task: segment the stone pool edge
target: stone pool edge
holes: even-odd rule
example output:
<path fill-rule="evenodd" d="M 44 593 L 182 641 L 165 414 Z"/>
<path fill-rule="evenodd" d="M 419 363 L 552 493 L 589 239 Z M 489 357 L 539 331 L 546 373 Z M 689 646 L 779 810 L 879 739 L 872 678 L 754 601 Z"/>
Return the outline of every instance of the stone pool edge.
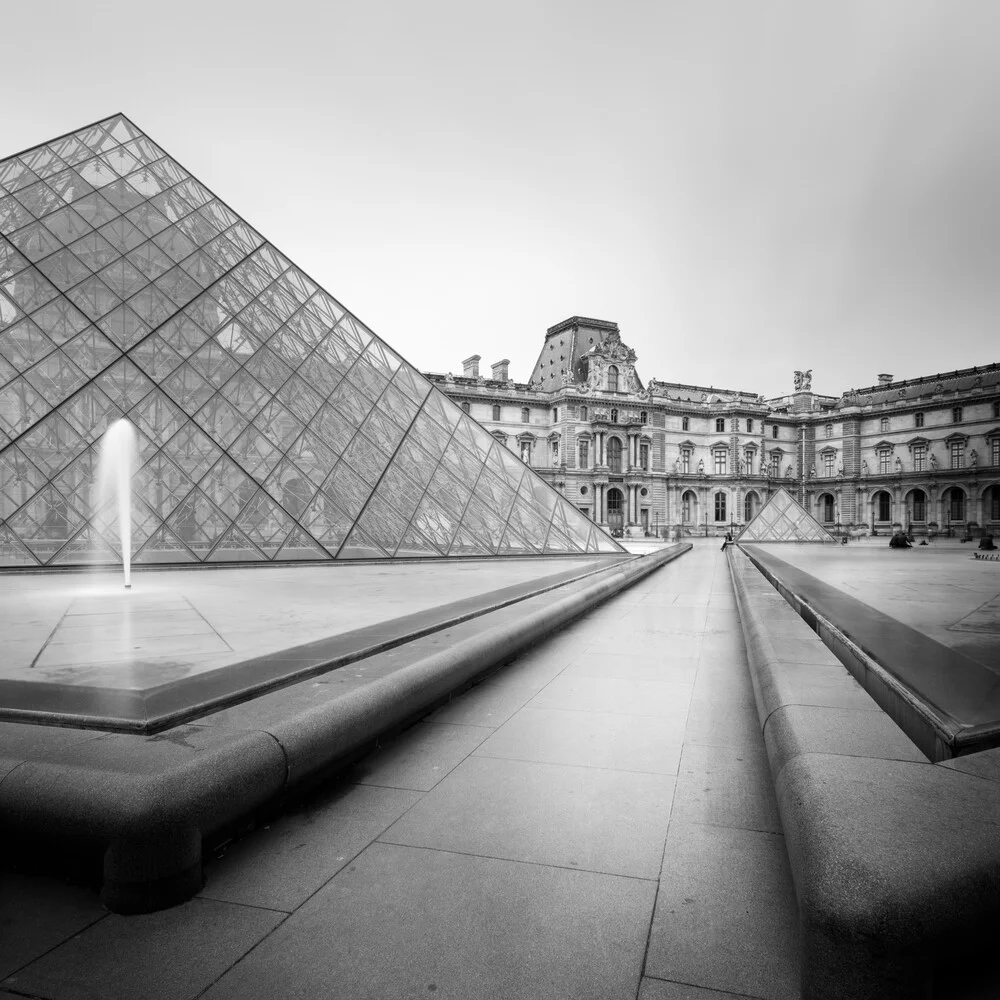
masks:
<path fill-rule="evenodd" d="M 971 945 L 1000 914 L 1000 750 L 990 750 L 932 764 L 878 705 L 738 545 L 727 550 L 758 711 L 799 907 L 802 1000 L 930 997 L 934 964 L 955 947 Z"/>

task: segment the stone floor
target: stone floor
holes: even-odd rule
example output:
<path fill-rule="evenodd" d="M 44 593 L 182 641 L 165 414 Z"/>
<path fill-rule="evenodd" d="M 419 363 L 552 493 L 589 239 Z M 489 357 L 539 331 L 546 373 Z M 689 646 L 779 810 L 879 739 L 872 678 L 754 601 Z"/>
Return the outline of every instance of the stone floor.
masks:
<path fill-rule="evenodd" d="M 646 1000 L 720 1000 L 724 997 L 796 998 L 796 905 L 757 718 L 727 564 L 716 540 L 709 539 L 430 716 L 297 807 L 208 859 L 204 892 L 179 908 L 137 917 L 111 916 L 87 890 L 24 874 L 4 874 L 0 899 L 0 996 L 71 998 L 290 998 L 294 997 L 619 998 Z"/>

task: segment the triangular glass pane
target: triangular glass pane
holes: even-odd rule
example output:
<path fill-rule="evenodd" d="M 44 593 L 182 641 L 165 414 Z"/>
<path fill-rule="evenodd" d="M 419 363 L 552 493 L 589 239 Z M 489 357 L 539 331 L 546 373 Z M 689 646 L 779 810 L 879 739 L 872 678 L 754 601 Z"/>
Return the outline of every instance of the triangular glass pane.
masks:
<path fill-rule="evenodd" d="M 122 558 L 120 549 L 109 542 L 96 527 L 87 525 L 68 544 L 64 546 L 50 562 L 50 565 L 71 565 L 88 564 L 99 565 L 120 564 Z"/>
<path fill-rule="evenodd" d="M 46 485 L 46 478 L 15 445 L 0 453 L 0 519 L 5 519 Z"/>
<path fill-rule="evenodd" d="M 38 566 L 38 561 L 8 526 L 0 524 L 0 567 Z"/>
<path fill-rule="evenodd" d="M 365 534 L 361 528 L 355 526 L 337 554 L 338 559 L 369 559 L 388 558 L 390 554 L 380 547 L 376 541 Z"/>
<path fill-rule="evenodd" d="M 236 523 L 263 553 L 269 558 L 274 556 L 292 529 L 293 523 L 287 513 L 261 489 L 251 500 L 237 518 Z"/>
<path fill-rule="evenodd" d="M 331 558 L 328 553 L 300 527 L 295 527 L 274 557 L 275 561 L 288 560 L 294 561 L 311 560 L 325 560 Z"/>
<path fill-rule="evenodd" d="M 357 524 L 367 537 L 377 543 L 379 547 L 389 554 L 393 554 L 401 541 L 407 526 L 407 520 L 392 508 L 378 493 L 371 496 Z"/>
<path fill-rule="evenodd" d="M 182 542 L 178 536 L 165 526 L 161 526 L 154 531 L 145 543 L 132 558 L 132 563 L 145 564 L 195 562 L 199 560 L 190 549 Z"/>
<path fill-rule="evenodd" d="M 207 561 L 214 562 L 260 561 L 267 558 L 250 540 L 245 533 L 235 526 L 231 526 L 222 536 L 214 549 L 207 557 Z"/>
<path fill-rule="evenodd" d="M 452 556 L 490 556 L 496 554 L 497 546 L 489 547 L 482 539 L 475 536 L 470 530 L 463 526 L 456 535 L 448 554 Z"/>
<path fill-rule="evenodd" d="M 354 518 L 347 515 L 334 499 L 331 493 L 321 489 L 312 500 L 301 519 L 302 523 L 312 536 L 317 539 L 332 556 L 336 554 L 354 523 Z"/>

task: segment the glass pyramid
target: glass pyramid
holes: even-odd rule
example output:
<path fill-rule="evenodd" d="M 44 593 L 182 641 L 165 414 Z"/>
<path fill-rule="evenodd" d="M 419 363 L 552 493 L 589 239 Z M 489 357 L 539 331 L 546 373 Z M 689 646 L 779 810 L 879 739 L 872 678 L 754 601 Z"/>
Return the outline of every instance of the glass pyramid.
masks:
<path fill-rule="evenodd" d="M 613 552 L 625 551 L 508 451 L 122 115 L 115 116 L 0 162 L 0 567 L 118 562 L 116 514 L 93 506 L 98 440 L 112 422 L 124 416 L 138 429 L 140 466 L 133 480 L 133 561 L 175 563 Z"/>
<path fill-rule="evenodd" d="M 753 518 L 736 537 L 735 541 L 746 542 L 836 542 L 836 538 L 828 531 L 783 488 L 779 488 Z"/>

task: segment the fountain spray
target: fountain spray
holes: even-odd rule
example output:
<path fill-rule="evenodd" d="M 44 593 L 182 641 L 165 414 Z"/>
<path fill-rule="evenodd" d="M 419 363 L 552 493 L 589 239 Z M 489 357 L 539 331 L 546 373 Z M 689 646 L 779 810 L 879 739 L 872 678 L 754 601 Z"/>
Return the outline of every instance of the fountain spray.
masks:
<path fill-rule="evenodd" d="M 98 509 L 103 508 L 110 500 L 114 499 L 117 511 L 120 543 L 122 551 L 125 589 L 131 587 L 130 571 L 131 549 L 131 478 L 137 463 L 137 437 L 135 429 L 127 419 L 122 418 L 114 422 L 101 438 L 98 472 Z"/>

